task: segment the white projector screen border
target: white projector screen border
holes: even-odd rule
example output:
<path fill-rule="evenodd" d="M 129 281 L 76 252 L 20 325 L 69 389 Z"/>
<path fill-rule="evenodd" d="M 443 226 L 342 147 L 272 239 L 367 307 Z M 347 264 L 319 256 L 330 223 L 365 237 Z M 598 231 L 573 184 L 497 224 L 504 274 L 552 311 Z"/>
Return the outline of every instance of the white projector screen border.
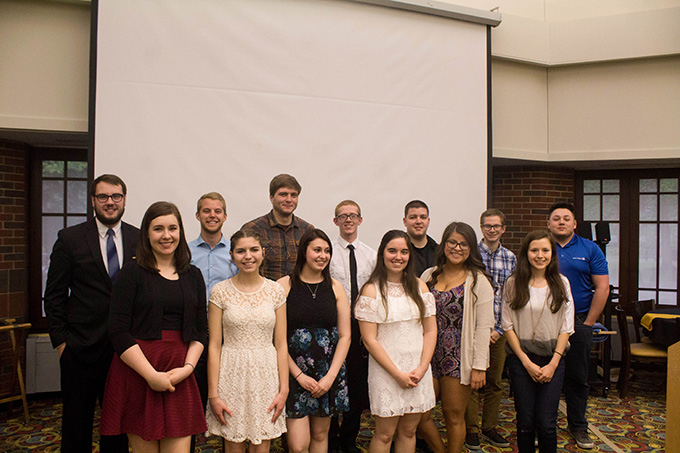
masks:
<path fill-rule="evenodd" d="M 215 189 L 227 198 L 229 218 L 223 232 L 228 236 L 246 221 L 269 211 L 268 182 L 277 173 L 293 173 L 303 186 L 297 214 L 335 237 L 338 231 L 332 222 L 334 206 L 346 197 L 361 204 L 364 220 L 359 237 L 374 248 L 387 229 L 402 228 L 403 206 L 412 199 L 423 199 L 431 208 L 430 234 L 438 241 L 445 225 L 454 219 L 475 225 L 487 202 L 490 137 L 488 94 L 489 34 L 486 26 L 431 15 L 354 2 L 332 0 L 168 1 L 94 0 L 93 90 L 97 103 L 91 107 L 94 167 L 91 174 L 118 173 L 130 188 L 125 220 L 138 225 L 148 204 L 161 199 L 177 203 L 183 215 L 189 241 L 198 235 L 198 224 L 193 218 L 197 197 Z"/>

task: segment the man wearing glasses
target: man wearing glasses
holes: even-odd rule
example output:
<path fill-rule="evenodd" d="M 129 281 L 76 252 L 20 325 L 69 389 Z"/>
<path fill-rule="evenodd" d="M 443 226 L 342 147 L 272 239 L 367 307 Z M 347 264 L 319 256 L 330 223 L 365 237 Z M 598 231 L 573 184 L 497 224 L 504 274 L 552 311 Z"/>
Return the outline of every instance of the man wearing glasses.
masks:
<path fill-rule="evenodd" d="M 339 236 L 332 245 L 334 251 L 330 265 L 331 276 L 341 282 L 352 304 L 356 299 L 362 286 L 368 279 L 376 263 L 377 252 L 362 242 L 358 240 L 358 228 L 363 221 L 359 205 L 351 200 L 345 200 L 336 205 L 333 222 L 339 227 Z M 346 360 L 347 376 L 349 393 L 350 411 L 344 414 L 342 425 L 337 428 L 337 417 L 333 417 L 329 438 L 329 449 L 352 453 L 360 451 L 356 446 L 356 440 L 360 427 L 361 416 L 364 409 L 368 407 L 368 354 L 361 341 L 358 323 L 352 316 L 352 340 Z"/>
<path fill-rule="evenodd" d="M 112 285 L 120 268 L 133 259 L 139 235 L 139 229 L 121 221 L 126 205 L 126 185 L 117 175 L 105 174 L 95 179 L 90 188 L 91 201 L 96 217 L 83 223 L 61 230 L 52 250 L 44 298 L 45 310 L 49 322 L 51 342 L 60 355 L 61 389 L 63 404 L 61 452 L 91 451 L 94 415 L 96 400 L 102 401 L 105 383 L 113 353 L 108 334 L 109 303 Z M 101 452 L 128 452 L 127 435 L 118 436 L 101 436 L 100 447 Z"/>
<path fill-rule="evenodd" d="M 516 266 L 516 257 L 512 252 L 500 244 L 500 239 L 506 228 L 506 218 L 502 211 L 495 209 L 488 209 L 481 214 L 480 221 L 483 238 L 479 243 L 479 250 L 487 270 L 493 277 L 495 289 L 494 306 L 495 325 L 491 333 L 489 358 L 490 364 L 486 374 L 486 384 L 482 392 L 483 396 L 483 403 L 481 433 L 492 444 L 499 447 L 509 447 L 509 442 L 500 435 L 496 429 L 502 392 L 501 383 L 501 377 L 506 357 L 505 346 L 506 341 L 501 328 L 501 308 L 503 288 L 506 280 L 514 270 Z M 465 445 L 472 450 L 480 449 L 478 405 L 478 391 L 473 391 L 469 399 L 465 415 L 467 431 Z"/>

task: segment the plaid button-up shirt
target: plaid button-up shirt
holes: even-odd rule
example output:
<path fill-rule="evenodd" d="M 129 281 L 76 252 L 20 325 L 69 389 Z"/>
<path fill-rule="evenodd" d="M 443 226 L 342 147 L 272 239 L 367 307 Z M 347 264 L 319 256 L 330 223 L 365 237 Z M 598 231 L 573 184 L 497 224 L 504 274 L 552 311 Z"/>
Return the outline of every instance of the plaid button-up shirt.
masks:
<path fill-rule="evenodd" d="M 257 232 L 260 236 L 262 245 L 265 250 L 265 258 L 262 268 L 264 277 L 275 280 L 292 273 L 297 257 L 298 245 L 301 238 L 305 232 L 314 228 L 314 226 L 299 218 L 294 216 L 290 225 L 284 226 L 277 223 L 271 210 L 269 213 L 244 224 L 241 228 Z"/>
<path fill-rule="evenodd" d="M 479 249 L 484 263 L 488 271 L 494 279 L 495 287 L 494 308 L 495 324 L 494 328 L 499 334 L 503 334 L 501 327 L 501 313 L 503 288 L 507 279 L 515 269 L 516 265 L 516 258 L 513 252 L 499 244 L 497 250 L 492 252 L 488 246 L 482 241 L 479 242 Z"/>

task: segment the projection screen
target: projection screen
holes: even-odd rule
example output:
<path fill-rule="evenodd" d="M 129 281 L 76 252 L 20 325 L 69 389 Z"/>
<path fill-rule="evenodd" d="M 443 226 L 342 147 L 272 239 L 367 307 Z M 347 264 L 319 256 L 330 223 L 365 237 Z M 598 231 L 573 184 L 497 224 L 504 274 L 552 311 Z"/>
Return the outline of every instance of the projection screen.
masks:
<path fill-rule="evenodd" d="M 157 200 L 175 201 L 183 214 L 189 241 L 198 236 L 199 224 L 194 218 L 196 200 L 205 192 L 220 191 L 228 202 L 228 219 L 223 232 L 228 236 L 245 222 L 271 210 L 267 184 L 279 172 L 295 175 L 303 187 L 296 214 L 336 237 L 337 229 L 332 222 L 335 204 L 349 198 L 360 203 L 364 219 L 359 238 L 376 249 L 383 232 L 393 228 L 402 229 L 403 206 L 412 199 L 421 199 L 431 206 L 430 235 L 439 241 L 442 230 L 453 219 L 476 225 L 487 200 L 488 115 L 487 98 L 487 26 L 443 17 L 370 4 L 333 0 L 102 0 L 92 3 L 98 8 L 94 158 L 95 175 L 115 172 L 128 183 L 126 221 L 138 225 L 147 206 Z"/>

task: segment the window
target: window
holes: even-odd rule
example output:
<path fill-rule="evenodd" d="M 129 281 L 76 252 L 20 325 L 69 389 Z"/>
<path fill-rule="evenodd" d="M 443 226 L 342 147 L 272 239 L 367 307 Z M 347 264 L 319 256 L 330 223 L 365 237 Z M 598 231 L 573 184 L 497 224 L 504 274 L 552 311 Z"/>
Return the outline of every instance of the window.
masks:
<path fill-rule="evenodd" d="M 620 240 L 620 181 L 616 179 L 585 179 L 583 183 L 583 221 L 592 223 L 592 238 L 596 240 L 595 224 L 599 222 L 608 222 L 610 230 L 610 241 L 605 250 L 610 272 L 610 284 L 618 288 L 619 282 Z"/>
<path fill-rule="evenodd" d="M 85 221 L 91 209 L 88 194 L 88 166 L 86 150 L 38 150 L 31 157 L 31 242 L 33 246 L 31 254 L 31 279 L 30 312 L 31 322 L 38 328 L 47 328 L 44 308 L 44 294 L 49 266 L 50 255 L 58 233 L 62 229 Z"/>
<path fill-rule="evenodd" d="M 661 305 L 676 305 L 678 300 L 678 178 L 646 178 L 639 180 L 639 212 L 638 235 L 639 239 L 638 264 L 638 299 L 654 298 Z"/>
<path fill-rule="evenodd" d="M 611 242 L 606 249 L 610 272 L 610 283 L 618 289 L 622 299 L 628 301 L 652 298 L 662 305 L 679 306 L 680 302 L 678 288 L 680 277 L 678 266 L 679 257 L 678 216 L 680 199 L 678 169 L 658 169 L 654 170 L 577 172 L 576 189 L 577 217 L 589 222 L 608 221 L 610 226 Z"/>

